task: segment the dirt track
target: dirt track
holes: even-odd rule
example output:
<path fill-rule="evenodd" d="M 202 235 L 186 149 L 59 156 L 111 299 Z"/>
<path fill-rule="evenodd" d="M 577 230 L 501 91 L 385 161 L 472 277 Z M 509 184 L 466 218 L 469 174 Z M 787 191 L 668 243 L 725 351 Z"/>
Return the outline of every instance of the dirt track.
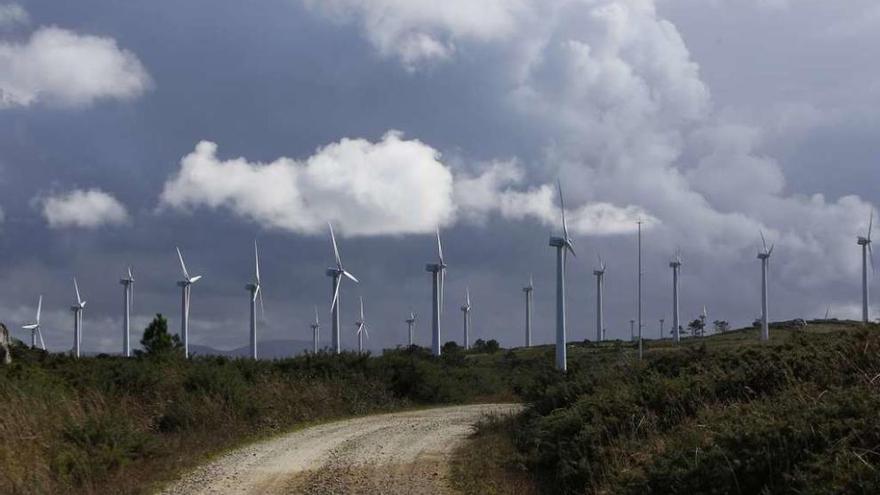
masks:
<path fill-rule="evenodd" d="M 489 413 L 506 413 L 518 410 L 518 406 L 496 404 L 449 407 L 373 416 L 326 424 L 299 431 L 233 451 L 188 474 L 161 493 L 165 495 L 200 494 L 276 494 L 300 493 L 313 494 L 376 493 L 391 494 L 448 493 L 448 459 L 455 446 L 465 438 L 479 419 Z"/>

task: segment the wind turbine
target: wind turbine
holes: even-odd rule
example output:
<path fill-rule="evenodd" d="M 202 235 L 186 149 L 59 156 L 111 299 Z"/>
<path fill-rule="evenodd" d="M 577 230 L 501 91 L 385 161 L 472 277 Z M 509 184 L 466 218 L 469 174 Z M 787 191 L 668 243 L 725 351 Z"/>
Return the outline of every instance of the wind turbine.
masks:
<path fill-rule="evenodd" d="M 82 327 L 82 313 L 86 305 L 86 301 L 81 298 L 76 279 L 74 277 L 74 282 L 76 297 L 76 305 L 70 307 L 74 314 L 74 357 L 79 358 L 81 353 Z"/>
<path fill-rule="evenodd" d="M 680 268 L 682 264 L 681 250 L 677 250 L 669 265 L 672 269 L 673 273 L 673 304 L 672 313 L 673 339 L 675 343 L 680 342 L 680 330 L 681 326 L 679 308 L 679 280 Z"/>
<path fill-rule="evenodd" d="M 257 321 L 256 302 L 259 297 L 261 314 L 265 317 L 261 287 L 259 260 L 257 243 L 255 239 L 254 244 L 255 270 L 255 277 L 254 282 L 246 285 L 245 288 L 250 292 L 250 335 L 251 357 L 256 360 L 258 358 L 257 343 Z"/>
<path fill-rule="evenodd" d="M 873 221 L 873 208 L 871 213 L 866 237 L 859 236 L 857 242 L 862 249 L 862 316 L 863 324 L 867 324 L 870 322 L 869 315 L 869 294 L 868 271 L 868 266 L 869 258 L 872 271 L 874 270 L 873 256 L 871 244 L 871 237 Z"/>
<path fill-rule="evenodd" d="M 761 233 L 762 244 L 763 248 L 758 253 L 757 258 L 761 260 L 761 280 L 762 284 L 761 303 L 762 310 L 761 323 L 761 340 L 765 341 L 769 341 L 768 303 L 768 271 L 769 259 L 776 244 L 770 246 L 768 250 L 768 248 L 762 231 Z"/>
<path fill-rule="evenodd" d="M 665 322 L 664 318 L 660 318 L 659 320 L 660 326 L 660 335 L 659 339 L 662 340 L 663 340 L 664 336 L 664 322 Z"/>
<path fill-rule="evenodd" d="M 631 334 L 631 342 L 635 340 L 635 324 L 636 320 L 632 319 L 630 320 Z"/>
<path fill-rule="evenodd" d="M 331 345 L 333 352 L 337 354 L 341 353 L 340 328 L 340 288 L 343 275 L 356 283 L 359 283 L 358 279 L 344 269 L 341 260 L 332 225 L 328 222 L 329 230 L 334 252 L 336 266 L 326 270 L 326 275 L 332 278 L 332 282 L 331 293 L 332 295 L 330 308 L 332 324 Z"/>
<path fill-rule="evenodd" d="M 411 312 L 410 317 L 405 320 L 408 326 L 408 344 L 411 348 L 414 344 L 414 338 L 413 327 L 416 320 L 416 316 L 414 312 Z"/>
<path fill-rule="evenodd" d="M 176 248 L 182 271 L 183 279 L 176 284 L 182 289 L 181 335 L 184 352 L 184 356 L 188 358 L 188 322 L 190 307 L 190 302 L 191 286 L 203 277 L 201 275 L 193 276 L 189 275 L 184 262 L 180 249 Z"/>
<path fill-rule="evenodd" d="M 319 345 L 319 331 L 320 327 L 318 315 L 318 310 L 316 305 L 315 308 L 315 320 L 310 326 L 313 332 L 313 353 L 316 354 L 318 353 Z"/>
<path fill-rule="evenodd" d="M 469 338 L 470 316 L 471 305 L 469 292 L 469 288 L 467 288 L 466 293 L 466 301 L 465 305 L 461 306 L 461 310 L 463 313 L 463 330 L 464 332 L 463 339 L 465 351 L 470 349 Z"/>
<path fill-rule="evenodd" d="M 438 252 L 438 263 L 431 263 L 426 265 L 426 271 L 432 272 L 432 355 L 439 357 L 441 354 L 440 318 L 442 313 L 445 276 L 447 266 L 444 262 L 439 230 L 439 227 L 436 232 Z"/>
<path fill-rule="evenodd" d="M 35 322 L 31 324 L 27 324 L 22 326 L 23 329 L 31 331 L 31 347 L 33 348 L 37 347 L 37 336 L 39 336 L 40 343 L 43 350 L 46 350 L 46 348 L 40 328 L 40 321 L 42 301 L 42 295 L 40 295 L 38 301 L 38 306 L 37 308 Z"/>
<path fill-rule="evenodd" d="M 565 218 L 565 212 L 564 199 L 561 187 L 561 182 L 557 179 L 562 221 L 563 237 L 550 236 L 549 245 L 556 248 L 557 252 L 556 331 L 556 353 L 555 358 L 556 370 L 567 371 L 566 339 L 565 298 L 565 276 L 566 256 L 568 252 L 576 256 L 573 246 L 573 242 L 569 235 Z"/>
<path fill-rule="evenodd" d="M 358 353 L 363 355 L 364 349 L 364 337 L 369 338 L 368 330 L 367 330 L 364 313 L 364 308 L 363 299 L 364 298 L 360 297 L 360 318 L 356 322 L 356 334 L 358 338 Z"/>
<path fill-rule="evenodd" d="M 124 299 L 123 312 L 123 340 L 122 355 L 125 357 L 131 357 L 130 332 L 130 314 L 133 301 L 133 288 L 134 280 L 131 267 L 128 267 L 127 277 L 120 280 L 120 284 L 122 284 L 124 288 L 123 293 Z"/>
<path fill-rule="evenodd" d="M 531 321 L 532 305 L 533 293 L 534 289 L 533 282 L 533 278 L 530 274 L 529 285 L 522 289 L 525 295 L 525 347 L 531 347 L 532 343 Z"/>
<path fill-rule="evenodd" d="M 606 265 L 601 256 L 597 254 L 598 262 L 598 268 L 593 271 L 593 273 L 596 277 L 597 288 L 596 289 L 596 341 L 600 343 L 603 339 L 604 324 L 603 303 L 604 280 L 604 276 L 606 269 Z"/>
<path fill-rule="evenodd" d="M 642 280 L 643 276 L 642 263 L 642 221 L 640 218 L 637 222 L 638 228 L 638 309 L 637 313 L 638 321 L 638 357 L 640 361 L 643 356 L 642 330 L 643 326 L 642 313 Z"/>

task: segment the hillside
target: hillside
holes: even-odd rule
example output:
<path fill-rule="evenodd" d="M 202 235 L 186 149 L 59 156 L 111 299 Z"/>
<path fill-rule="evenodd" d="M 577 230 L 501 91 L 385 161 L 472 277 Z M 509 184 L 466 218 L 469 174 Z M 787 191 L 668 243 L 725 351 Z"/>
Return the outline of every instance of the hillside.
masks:
<path fill-rule="evenodd" d="M 758 343 L 756 330 L 746 329 L 701 339 L 689 339 L 675 347 L 669 341 L 649 342 L 643 363 L 633 359 L 631 346 L 620 343 L 572 345 L 569 375 L 546 373 L 521 393 L 531 404 L 521 417 L 491 421 L 483 425 L 471 445 L 459 453 L 461 488 L 467 493 L 746 493 L 880 493 L 880 393 L 880 328 L 876 325 L 866 328 L 852 322 L 811 322 L 806 329 L 776 328 L 769 343 Z M 516 351 L 521 357 L 550 350 L 532 349 Z"/>

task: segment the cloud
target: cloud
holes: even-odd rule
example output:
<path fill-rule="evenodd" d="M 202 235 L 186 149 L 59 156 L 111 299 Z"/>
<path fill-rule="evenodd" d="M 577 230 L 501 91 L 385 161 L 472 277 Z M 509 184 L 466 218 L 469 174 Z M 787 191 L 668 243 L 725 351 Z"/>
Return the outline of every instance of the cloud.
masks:
<path fill-rule="evenodd" d="M 475 176 L 457 176 L 455 187 L 457 207 L 464 217 L 472 221 L 485 222 L 491 214 L 497 214 L 506 219 L 513 220 L 534 219 L 549 227 L 558 229 L 561 224 L 561 216 L 556 187 L 548 184 L 522 190 L 525 172 L 515 161 L 488 163 L 482 172 Z M 566 219 L 571 233 L 583 235 L 609 235 L 631 233 L 637 229 L 636 222 L 641 219 L 648 226 L 658 225 L 661 221 L 642 208 L 632 205 L 621 207 L 605 202 L 588 202 L 574 208 L 566 207 Z"/>
<path fill-rule="evenodd" d="M 0 42 L 0 108 L 32 105 L 40 103 L 65 107 L 87 106 L 104 99 L 126 100 L 139 96 L 151 87 L 152 81 L 144 67 L 134 54 L 118 47 L 116 41 L 112 38 L 78 34 L 58 27 L 41 27 L 24 42 Z"/>
<path fill-rule="evenodd" d="M 0 4 L 0 29 L 8 27 L 13 27 L 17 25 L 25 25 L 29 23 L 29 15 L 20 5 L 13 3 L 8 4 Z"/>
<path fill-rule="evenodd" d="M 127 222 L 129 218 L 126 208 L 113 196 L 98 189 L 82 190 L 77 189 L 64 193 L 37 199 L 38 203 L 42 205 L 42 213 L 52 228 L 76 227 L 93 229 L 106 225 L 119 225 Z"/>
<path fill-rule="evenodd" d="M 160 198 L 160 206 L 184 210 L 199 206 L 214 208 L 224 207 L 265 227 L 309 234 L 322 231 L 329 220 L 342 234 L 351 236 L 432 232 L 438 225 L 448 225 L 455 214 L 452 202 L 453 175 L 440 161 L 436 150 L 416 140 L 404 140 L 400 133 L 390 132 L 374 143 L 361 139 L 344 139 L 319 149 L 313 155 L 302 161 L 282 157 L 270 163 L 252 163 L 243 158 L 222 160 L 217 157 L 217 144 L 206 141 L 199 142 L 194 151 L 182 159 L 179 174 L 167 181 Z"/>
<path fill-rule="evenodd" d="M 505 38 L 513 34 L 519 16 L 524 14 L 528 2 L 521 0 L 448 0 L 440 2 L 425 0 L 305 0 L 305 4 L 313 10 L 341 22 L 353 22 L 359 24 L 370 43 L 384 56 L 397 57 L 406 67 L 413 68 L 422 63 L 450 58 L 454 52 L 457 40 L 489 40 Z"/>
<path fill-rule="evenodd" d="M 440 152 L 417 140 L 406 140 L 399 132 L 389 131 L 376 144 L 363 139 L 344 139 L 320 149 L 304 160 L 280 158 L 270 163 L 254 163 L 242 158 L 222 160 L 217 157 L 217 144 L 206 141 L 199 142 L 193 152 L 182 159 L 180 171 L 167 181 L 160 197 L 160 207 L 186 211 L 199 207 L 225 208 L 266 228 L 309 234 L 322 232 L 327 221 L 332 222 L 342 235 L 357 236 L 430 233 L 438 226 L 449 226 L 458 221 L 484 222 L 491 214 L 512 220 L 535 219 L 549 226 L 559 226 L 559 215 L 554 188 L 549 185 L 523 190 L 513 188 L 523 181 L 523 169 L 513 162 L 496 162 L 485 165 L 479 175 L 456 174 L 440 160 Z M 649 221 L 657 221 L 642 209 L 632 206 L 620 208 L 608 203 L 589 203 L 569 211 L 572 232 L 584 234 L 606 234 L 631 232 L 639 215 Z"/>

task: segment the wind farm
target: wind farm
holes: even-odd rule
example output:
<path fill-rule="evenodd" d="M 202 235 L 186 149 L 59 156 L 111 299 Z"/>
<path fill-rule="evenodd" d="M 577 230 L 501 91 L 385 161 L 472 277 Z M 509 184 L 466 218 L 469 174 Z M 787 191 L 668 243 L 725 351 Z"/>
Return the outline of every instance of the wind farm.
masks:
<path fill-rule="evenodd" d="M 656 0 L 505 0 L 484 2 L 372 0 L 186 3 L 96 0 L 69 5 L 45 0 L 0 0 L 0 388 L 0 494 L 230 495 L 306 493 L 516 495 L 880 493 L 880 305 L 873 252 L 873 222 L 880 199 L 880 119 L 879 8 L 869 0 L 849 2 L 675 2 Z"/>

